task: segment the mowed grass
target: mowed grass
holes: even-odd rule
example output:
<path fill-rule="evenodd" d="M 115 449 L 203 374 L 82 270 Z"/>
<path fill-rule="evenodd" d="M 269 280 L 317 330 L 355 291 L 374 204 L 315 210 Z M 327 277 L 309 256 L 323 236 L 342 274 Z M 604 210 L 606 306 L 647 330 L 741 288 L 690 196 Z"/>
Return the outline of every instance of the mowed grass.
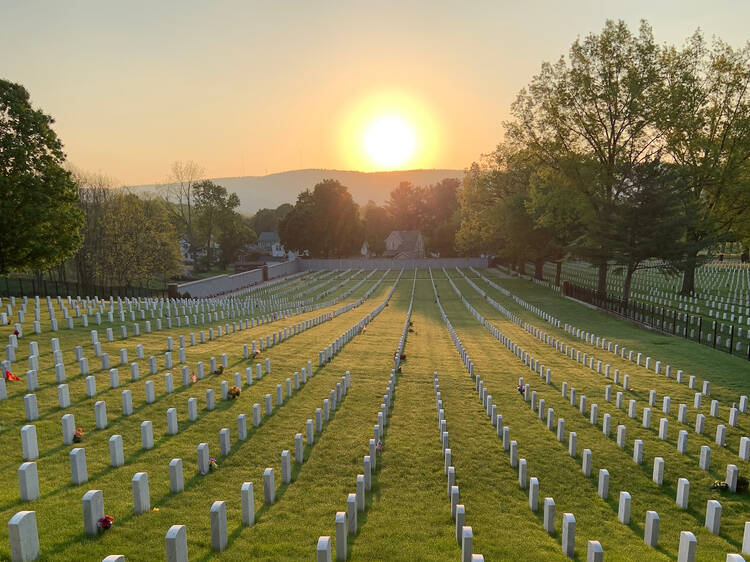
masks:
<path fill-rule="evenodd" d="M 743 353 L 732 355 L 679 337 L 663 335 L 636 326 L 626 321 L 617 319 L 605 313 L 589 308 L 562 296 L 558 293 L 525 280 L 516 278 L 510 279 L 495 277 L 499 273 L 497 269 L 486 270 L 484 274 L 526 301 L 536 305 L 560 320 L 624 345 L 629 349 L 636 349 L 653 358 L 660 358 L 664 365 L 670 364 L 684 370 L 687 375 L 694 375 L 698 378 L 712 380 L 712 394 L 728 389 L 736 402 L 738 395 L 750 393 L 750 362 Z M 502 304 L 523 318 L 552 333 L 551 326 L 532 313 L 515 304 L 511 299 L 505 299 Z M 475 278 L 477 283 L 498 301 L 501 294 Z M 584 342 L 576 340 L 575 344 L 578 349 Z"/>
<path fill-rule="evenodd" d="M 586 560 L 586 540 L 601 541 L 607 560 L 676 560 L 680 530 L 691 530 L 698 538 L 698 560 L 723 560 L 727 552 L 740 552 L 748 495 L 721 494 L 709 488 L 731 462 L 746 470 L 737 455 L 740 436 L 747 435 L 748 420 L 741 414 L 739 428 L 729 428 L 725 450 L 712 442 L 716 425 L 727 422 L 729 405 L 748 392 L 748 364 L 702 346 L 645 332 L 560 298 L 550 291 L 521 280 L 497 280 L 519 296 L 570 323 L 712 381 L 711 396 L 704 398 L 705 436 L 694 433 L 693 391 L 559 331 L 477 279 L 473 280 L 493 298 L 538 327 L 630 375 L 631 392 L 613 385 L 613 402 L 604 401 L 605 378 L 566 357 L 511 322 L 488 304 L 453 270 L 447 272 L 473 306 L 503 332 L 553 370 L 550 387 L 494 338 L 463 306 L 440 270 L 433 272 L 442 305 L 476 366 L 528 466 L 528 476 L 540 479 L 539 512 L 533 513 L 501 441 L 485 412 L 441 318 L 427 270 L 418 271 L 412 321 L 384 440 L 364 514 L 360 513 L 358 534 L 349 537 L 349 557 L 354 560 L 448 560 L 460 557 L 451 516 L 431 373 L 437 370 L 460 499 L 474 533 L 474 550 L 489 560 L 562 560 L 559 525 L 565 511 L 576 516 L 576 558 Z M 173 523 L 186 525 L 191 560 L 312 560 L 319 535 L 334 535 L 334 513 L 346 510 L 346 495 L 353 492 L 387 385 L 410 300 L 413 271 L 405 271 L 388 306 L 328 364 L 318 369 L 317 353 L 382 302 L 398 273 L 393 270 L 365 304 L 266 350 L 257 360 L 242 360 L 242 345 L 323 312 L 315 311 L 229 335 L 186 350 L 189 366 L 228 354 L 230 366 L 222 376 L 209 376 L 183 389 L 176 359 L 177 337 L 209 326 L 164 330 L 108 344 L 100 327 L 100 340 L 114 367 L 119 361 L 119 348 L 126 347 L 131 362 L 138 343 L 158 359 L 159 373 L 149 376 L 147 359 L 140 362 L 141 380 L 131 382 L 128 366 L 120 367 L 120 389 L 109 389 L 109 378 L 92 352 L 88 328 L 58 331 L 65 357 L 72 404 L 65 412 L 58 409 L 48 333 L 21 339 L 17 365 L 24 365 L 30 339 L 38 341 L 42 357 L 37 428 L 41 458 L 37 460 L 42 498 L 31 503 L 19 502 L 16 470 L 22 462 L 19 428 L 24 424 L 25 382 L 9 383 L 9 400 L 0 403 L 0 445 L 5 454 L 0 471 L 7 484 L 0 492 L 0 509 L 6 520 L 22 509 L 36 510 L 44 560 L 99 560 L 109 554 L 122 553 L 130 560 L 164 559 L 164 534 Z M 311 447 L 306 445 L 304 465 L 293 464 L 291 484 L 281 484 L 281 451 L 287 449 L 294 457 L 294 439 L 347 370 L 351 372 L 351 389 Z M 105 511 L 116 518 L 112 529 L 93 538 L 83 536 L 81 497 L 89 489 L 103 489 Z M 521 376 L 565 422 L 566 438 L 561 444 L 514 388 Z M 220 383 L 246 368 L 271 357 L 272 372 L 243 390 L 237 401 L 221 402 Z M 222 554 L 211 551 L 209 509 L 215 500 L 226 500 L 230 546 Z M 148 472 L 152 505 L 160 511 L 134 516 L 130 479 L 140 471 Z M 315 376 L 277 408 L 274 389 L 312 360 Z M 600 408 L 596 427 L 559 393 L 563 380 Z M 71 485 L 68 452 L 74 446 L 86 447 L 89 482 L 80 486 Z M 96 398 L 88 398 L 73 353 L 74 345 L 83 345 L 98 386 Z M 72 413 L 87 433 L 81 445 L 63 446 L 60 424 L 62 413 Z M 254 483 L 256 524 L 248 529 L 241 524 L 240 486 L 247 481 Z M 723 506 L 721 535 L 717 538 L 703 528 L 706 500 L 716 498 Z M 661 515 L 660 547 L 654 550 L 642 543 L 646 509 Z M 164 394 L 164 353 L 168 334 L 175 339 L 174 394 Z M 207 441 L 220 469 L 205 476 L 197 475 L 196 446 Z M 115 433 L 124 436 L 126 466 L 110 468 L 107 438 Z M 183 458 L 185 492 L 170 494 L 168 467 L 171 458 Z M 264 506 L 262 473 L 267 466 L 276 470 L 276 504 Z M 543 499 L 552 496 L 556 504 L 556 534 L 549 536 L 542 526 Z M 625 526 L 616 519 L 619 490 L 632 494 L 631 523 Z M 674 505 L 678 477 L 690 479 L 690 507 L 686 512 Z M 140 448 L 140 422 L 152 420 L 156 446 L 148 452 Z M 106 400 L 110 426 L 94 430 L 94 401 Z M 610 470 L 609 500 L 601 500 L 596 493 L 599 468 Z M 640 425 L 650 388 L 658 393 L 649 430 Z M 166 409 L 176 407 L 181 431 L 172 437 L 166 433 Z M 654 456 L 665 459 L 664 486 L 650 481 Z M 219 457 L 219 429 L 230 429 L 232 449 L 228 457 Z M 120 396 L 124 388 L 132 390 L 135 414 L 123 418 Z M 712 447 L 711 472 L 698 469 L 700 445 Z M 586 479 L 580 467 L 583 448 L 593 450 L 592 476 Z M 248 441 L 237 440 L 237 415 L 248 415 Z M 688 429 L 688 455 L 676 452 L 677 430 Z M 644 462 L 640 467 L 632 461 L 634 439 L 644 440 Z M 199 418 L 194 423 L 187 420 L 187 398 L 198 398 Z M 613 434 L 618 423 L 627 427 L 626 449 L 617 447 Z M 252 428 L 252 403 L 261 403 L 264 414 L 260 428 Z M 145 404 L 145 380 L 155 381 L 157 402 Z M 356 300 L 383 275 L 378 272 L 345 301 Z M 1 526 L 0 558 L 9 558 L 7 526 Z M 607 439 L 600 429 L 604 412 L 612 414 L 612 435 Z M 568 431 L 578 433 L 577 458 L 568 455 Z M 660 417 L 669 419 L 668 441 L 657 438 Z M 215 390 L 216 410 L 205 410 L 205 390 Z M 676 421 L 680 402 L 688 404 L 687 426 Z M 719 419 L 708 416 L 711 397 L 720 401 Z M 627 417 L 627 400 L 637 399 L 637 419 Z M 264 395 L 273 396 L 274 414 L 266 418 Z M 670 414 L 660 412 L 664 395 L 672 396 Z M 615 392 L 623 391 L 625 410 L 615 408 Z M 0 338 L 7 340 L 8 327 L 1 327 Z M 721 375 L 703 369 L 712 364 Z"/>
<path fill-rule="evenodd" d="M 680 530 L 690 530 L 698 536 L 699 559 L 714 560 L 741 549 L 742 533 L 748 510 L 748 495 L 723 494 L 711 489 L 714 480 L 724 480 L 726 464 L 736 464 L 744 475 L 747 464 L 736 456 L 740 437 L 748 434 L 746 416 L 741 416 L 739 428 L 728 427 L 727 448 L 719 448 L 713 441 L 716 425 L 727 422 L 728 404 L 722 404 L 719 420 L 708 416 L 709 397 L 704 397 L 702 412 L 706 417 L 706 433 L 702 436 L 694 433 L 693 391 L 626 361 L 618 362 L 613 355 L 589 346 L 588 352 L 629 374 L 634 391 L 628 392 L 613 385 L 612 403 L 604 401 L 604 386 L 612 382 L 555 351 L 509 321 L 486 302 L 455 274 L 450 274 L 456 284 L 477 310 L 514 341 L 552 370 L 552 385 L 548 386 L 499 343 L 454 299 L 445 304 L 446 311 L 489 387 L 500 414 L 508 408 L 520 409 L 527 423 L 518 424 L 515 414 L 510 422 L 512 439 L 516 429 L 526 432 L 536 427 L 543 435 L 537 438 L 519 440 L 519 457 L 528 456 L 524 447 L 546 443 L 539 451 L 537 462 L 551 464 L 546 472 L 561 474 L 566 464 L 580 469 L 582 449 L 591 448 L 593 455 L 592 477 L 586 480 L 579 471 L 575 478 L 540 479 L 540 495 L 546 495 L 545 484 L 570 485 L 567 511 L 574 513 L 578 521 L 577 533 L 588 533 L 588 539 L 601 541 L 608 558 L 633 559 L 636 555 L 635 547 L 641 548 L 646 509 L 657 511 L 661 519 L 660 544 L 667 556 L 676 556 Z M 563 443 L 558 443 L 554 432 L 549 431 L 514 389 L 521 375 L 546 402 L 545 408 L 554 407 L 556 417 L 564 417 L 566 434 Z M 586 395 L 589 413 L 591 403 L 598 403 L 599 414 L 596 428 L 589 423 L 589 415 L 581 415 L 578 402 L 574 407 L 560 393 L 563 380 L 576 389 L 578 396 Z M 703 528 L 707 499 L 718 499 L 723 506 L 721 538 L 714 537 Z M 631 524 L 627 528 L 616 521 L 619 490 L 629 491 L 632 498 Z M 690 508 L 684 512 L 674 504 L 677 480 L 680 476 L 690 480 Z M 596 494 L 598 471 L 601 467 L 610 471 L 610 498 L 604 503 Z M 652 409 L 651 429 L 644 429 L 641 424 L 643 407 L 648 407 L 648 389 L 657 390 L 657 403 Z M 664 486 L 658 487 L 651 480 L 653 460 L 657 455 L 665 459 Z M 711 447 L 711 471 L 707 473 L 697 468 L 701 444 Z M 681 455 L 676 451 L 677 431 L 685 428 L 689 433 L 687 455 Z M 640 467 L 632 461 L 634 439 L 644 440 L 644 462 Z M 607 529 L 607 518 L 596 514 L 588 531 L 586 520 L 606 504 L 610 507 L 609 520 L 614 522 L 615 529 Z M 626 426 L 627 444 L 624 450 L 616 446 L 614 435 L 618 423 Z M 575 460 L 568 456 L 568 431 L 577 432 L 578 456 Z M 612 415 L 612 433 L 608 439 L 601 432 L 601 422 L 604 412 Z M 668 440 L 662 442 L 658 437 L 659 421 L 663 416 L 669 420 Z M 680 403 L 688 403 L 687 426 L 677 423 L 677 408 Z M 508 309 L 512 301 L 479 282 L 480 286 Z M 581 350 L 588 346 L 559 330 L 556 335 Z M 637 399 L 637 418 L 631 420 L 627 414 L 628 399 Z M 712 384 L 712 395 L 737 396 L 732 391 Z M 664 394 L 672 397 L 670 414 L 664 414 L 661 407 Z M 624 410 L 614 408 L 616 391 L 624 392 Z M 442 296 L 454 293 L 447 282 L 437 283 Z M 497 368 L 498 349 L 509 359 L 502 369 Z M 529 461 L 529 475 L 539 476 L 535 462 Z M 508 370 L 513 374 L 509 378 L 494 373 Z M 560 513 L 559 492 L 549 494 L 555 498 Z M 699 374 L 685 361 L 688 372 Z M 496 378 L 501 392 L 494 392 Z M 544 329 L 549 326 L 537 321 L 536 325 Z M 578 327 L 588 327 L 583 321 L 578 321 Z M 657 558 L 656 552 L 649 552 L 648 557 Z M 638 339 L 630 344 L 638 347 Z M 476 329 L 484 332 L 481 338 Z M 586 484 L 575 484 L 576 479 Z"/>
<path fill-rule="evenodd" d="M 168 462 L 173 458 L 183 458 L 186 490 L 219 480 L 225 475 L 231 479 L 232 470 L 221 470 L 206 477 L 196 477 L 196 446 L 206 441 L 224 469 L 219 453 L 218 437 L 220 428 L 229 427 L 234 450 L 253 453 L 252 403 L 261 403 L 265 418 L 264 395 L 271 394 L 275 405 L 275 388 L 312 360 L 314 372 L 318 371 L 317 353 L 381 302 L 396 276 L 392 273 L 365 304 L 309 330 L 265 351 L 257 361 L 271 358 L 272 372 L 245 389 L 238 400 L 221 402 L 220 380 L 232 381 L 232 373 L 240 370 L 244 384 L 244 366 L 254 366 L 255 361 L 242 361 L 242 344 L 333 308 L 321 310 L 219 338 L 210 343 L 188 348 L 187 361 L 193 371 L 195 362 L 203 360 L 208 374 L 208 358 L 227 352 L 230 366 L 222 376 L 209 376 L 187 387 L 182 387 L 179 369 L 173 369 L 175 393 L 164 394 L 163 359 L 158 374 L 148 376 L 147 361 L 140 361 L 141 379 L 131 382 L 128 368 L 120 368 L 120 388 L 109 390 L 109 375 L 92 365 L 99 392 L 95 398 L 86 398 L 84 376 L 74 375 L 73 346 L 88 337 L 88 329 L 68 344 L 67 332 L 58 332 L 65 353 L 72 404 L 66 411 L 59 410 L 53 369 L 43 363 L 38 394 L 40 417 L 36 424 L 40 453 L 38 468 L 42 498 L 28 505 L 19 501 L 16 471 L 22 460 L 19 428 L 25 423 L 22 395 L 26 393 L 24 382 L 8 383 L 14 397 L 2 403 L 3 415 L 0 443 L 7 459 L 0 468 L 4 479 L 12 484 L 0 490 L 0 505 L 7 520 L 17 511 L 32 506 L 37 512 L 41 548 L 48 557 L 62 559 L 89 559 L 115 552 L 128 553 L 135 559 L 158 559 L 163 557 L 163 536 L 169 526 L 178 522 L 195 529 L 199 520 L 207 525 L 209 504 L 219 497 L 206 491 L 202 508 L 189 505 L 188 492 L 180 494 L 173 520 L 168 506 L 160 507 L 169 494 Z M 105 511 L 116 518 L 114 533 L 108 532 L 93 540 L 82 536 L 81 496 L 89 489 L 103 489 Z M 152 504 L 161 510 L 139 518 L 133 517 L 130 479 L 138 471 L 148 471 Z M 195 331 L 197 327 L 141 336 L 130 341 L 129 357 L 135 357 L 135 343 L 143 343 L 146 357 L 166 350 L 166 336 Z M 86 447 L 89 482 L 79 487 L 71 485 L 68 452 L 74 446 Z M 74 414 L 77 425 L 83 427 L 87 434 L 80 445 L 63 446 L 60 419 L 65 412 Z M 116 433 L 123 436 L 126 466 L 116 469 L 109 467 L 108 438 Z M 154 426 L 155 448 L 149 451 L 141 449 L 140 423 L 150 419 Z M 106 430 L 95 430 L 94 401 L 106 400 L 109 424 Z M 210 552 L 210 534 L 198 533 L 191 540 L 191 558 L 204 549 Z M 172 437 L 166 433 L 166 409 L 177 408 L 180 432 Z M 248 416 L 249 439 L 241 444 L 237 440 L 237 415 L 242 412 Z M 121 392 L 124 388 L 133 392 L 134 415 L 122 417 Z M 197 397 L 200 417 L 192 423 L 187 420 L 187 398 Z M 311 395 L 326 377 L 315 377 L 300 389 L 299 395 Z M 145 404 L 145 380 L 155 381 L 157 401 Z M 314 398 L 319 408 L 336 381 L 330 379 Z M 205 409 L 205 390 L 214 389 L 217 409 L 210 412 Z M 130 340 L 102 345 L 113 355 Z M 6 526 L 2 528 L 3 535 L 1 556 L 9 556 Z M 40 352 L 49 354 L 49 343 L 39 337 Z M 239 504 L 239 485 L 250 477 L 248 473 L 237 484 L 236 496 Z M 375 283 L 375 278 L 360 289 L 362 294 Z M 288 432 L 283 438 L 293 444 L 294 433 Z M 278 413 L 294 406 L 287 401 Z M 256 497 L 262 502 L 261 481 Z M 304 417 L 314 417 L 314 408 Z M 265 421 L 256 432 L 264 432 Z M 304 429 L 303 418 L 297 431 Z"/>

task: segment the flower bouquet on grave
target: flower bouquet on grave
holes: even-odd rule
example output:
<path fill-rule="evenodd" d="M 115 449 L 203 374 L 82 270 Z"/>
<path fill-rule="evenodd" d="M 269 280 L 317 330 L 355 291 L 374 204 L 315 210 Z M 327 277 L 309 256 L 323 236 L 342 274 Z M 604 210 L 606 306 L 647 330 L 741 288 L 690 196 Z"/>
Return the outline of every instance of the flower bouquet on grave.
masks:
<path fill-rule="evenodd" d="M 260 354 L 260 350 L 256 349 L 253 353 L 253 359 L 257 358 Z"/>
<path fill-rule="evenodd" d="M 216 370 L 214 373 L 216 375 L 222 375 L 224 370 L 224 366 L 222 365 L 220 365 Z"/>
<path fill-rule="evenodd" d="M 75 432 L 73 436 L 73 442 L 76 443 L 81 443 L 84 435 L 84 430 L 80 427 L 78 427 Z"/>
<path fill-rule="evenodd" d="M 378 440 L 377 444 L 376 445 L 376 453 L 378 454 L 382 453 L 383 449 L 383 444 L 381 440 Z"/>
<path fill-rule="evenodd" d="M 712 486 L 713 489 L 717 489 L 721 491 L 726 491 L 730 488 L 729 487 L 728 483 L 724 481 L 715 481 Z"/>
<path fill-rule="evenodd" d="M 230 399 L 235 399 L 240 396 L 241 390 L 240 388 L 235 385 L 233 385 L 228 391 L 228 395 Z"/>
<path fill-rule="evenodd" d="M 209 462 L 209 471 L 215 471 L 217 470 L 219 465 L 218 464 L 215 457 L 210 457 Z"/>
<path fill-rule="evenodd" d="M 115 519 L 110 515 L 105 515 L 104 517 L 98 520 L 97 525 L 98 528 L 104 531 L 110 529 Z"/>

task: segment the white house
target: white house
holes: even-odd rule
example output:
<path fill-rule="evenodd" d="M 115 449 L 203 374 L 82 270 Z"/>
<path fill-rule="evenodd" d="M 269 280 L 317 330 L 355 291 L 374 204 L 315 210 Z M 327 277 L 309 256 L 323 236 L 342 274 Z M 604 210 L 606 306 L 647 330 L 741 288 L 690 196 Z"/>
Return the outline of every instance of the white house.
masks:
<path fill-rule="evenodd" d="M 279 235 L 275 232 L 267 232 L 269 231 L 260 233 L 256 244 L 269 254 L 275 257 L 284 257 L 287 255 L 283 246 L 281 245 Z"/>
<path fill-rule="evenodd" d="M 383 257 L 390 257 L 394 259 L 411 259 L 424 258 L 424 239 L 419 231 L 411 230 L 413 231 L 392 231 L 385 240 L 386 250 Z"/>

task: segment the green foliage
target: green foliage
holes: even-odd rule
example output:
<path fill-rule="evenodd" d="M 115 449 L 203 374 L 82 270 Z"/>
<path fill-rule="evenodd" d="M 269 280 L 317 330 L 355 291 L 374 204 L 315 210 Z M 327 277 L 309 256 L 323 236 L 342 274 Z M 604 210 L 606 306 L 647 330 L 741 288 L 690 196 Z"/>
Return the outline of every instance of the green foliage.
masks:
<path fill-rule="evenodd" d="M 543 63 L 541 71 L 518 96 L 511 109 L 515 119 L 506 125 L 507 135 L 519 150 L 531 150 L 548 165 L 566 175 L 571 185 L 583 194 L 591 207 L 591 214 L 601 217 L 610 209 L 610 203 L 618 198 L 629 186 L 628 175 L 633 166 L 654 156 L 660 148 L 656 142 L 660 134 L 654 127 L 655 118 L 653 108 L 658 82 L 657 50 L 650 27 L 644 21 L 637 36 L 632 34 L 625 23 L 608 20 L 600 35 L 591 34 L 573 43 L 567 60 L 562 57 L 556 64 Z M 598 245 L 587 252 L 602 269 L 599 282 L 602 290 L 605 282 L 608 251 L 599 241 L 607 235 L 606 231 L 588 237 Z M 609 222 L 604 220 L 596 223 L 607 229 Z"/>
<path fill-rule="evenodd" d="M 278 232 L 278 225 L 280 220 L 293 209 L 293 205 L 285 203 L 274 209 L 263 208 L 257 211 L 255 215 L 252 217 L 250 226 L 256 233 L 269 232 Z"/>
<path fill-rule="evenodd" d="M 459 229 L 456 235 L 456 247 L 462 254 L 467 255 L 482 253 L 494 253 L 501 247 L 502 243 L 500 236 L 500 224 L 496 217 L 494 207 L 499 196 L 499 171 L 488 164 L 473 163 L 467 171 L 463 181 L 463 187 L 459 199 L 461 210 L 461 221 Z"/>
<path fill-rule="evenodd" d="M 63 168 L 65 158 L 60 141 L 51 126 L 55 121 L 40 110 L 32 108 L 29 94 L 25 87 L 0 79 L 0 218 L 0 275 L 6 275 L 10 272 L 50 268 L 60 263 L 75 252 L 81 241 L 79 230 L 83 217 L 77 206 L 77 190 L 70 173 Z"/>
<path fill-rule="evenodd" d="M 163 198 L 171 220 L 179 236 L 187 242 L 188 252 L 194 259 L 199 248 L 197 237 L 195 221 L 196 217 L 194 195 L 194 187 L 204 176 L 204 171 L 198 164 L 192 161 L 175 161 L 172 165 L 169 178 L 169 182 L 165 190 Z"/>
<path fill-rule="evenodd" d="M 257 241 L 257 235 L 251 226 L 251 220 L 236 213 L 232 213 L 221 226 L 221 231 L 218 240 L 220 251 L 220 258 L 219 263 L 220 267 L 225 268 L 229 266 L 232 262 L 236 260 L 240 252 L 244 247 Z"/>
<path fill-rule="evenodd" d="M 627 195 L 612 203 L 611 208 L 603 215 L 610 224 L 606 227 L 596 225 L 595 232 L 610 232 L 612 236 L 601 239 L 609 250 L 612 261 L 625 267 L 625 280 L 622 299 L 627 303 L 629 299 L 632 276 L 636 270 L 643 267 L 650 258 L 659 257 L 664 262 L 657 262 L 660 268 L 669 270 L 682 263 L 686 250 L 686 230 L 694 219 L 691 202 L 685 201 L 679 175 L 675 167 L 655 162 L 649 162 L 638 166 L 634 171 L 634 187 L 627 191 Z M 593 221 L 606 220 L 596 216 Z"/>
<path fill-rule="evenodd" d="M 688 231 L 687 238 L 691 244 L 686 253 L 689 258 L 685 263 L 682 293 L 693 292 L 695 267 L 699 264 L 698 253 L 726 239 L 726 234 L 733 230 L 742 231 L 747 220 L 747 209 L 750 202 L 750 51 L 750 44 L 736 50 L 718 39 L 709 47 L 700 33 L 696 32 L 682 50 L 672 47 L 663 49 L 660 59 L 663 77 L 660 87 L 657 110 L 658 126 L 664 137 L 664 149 L 677 164 L 683 179 L 685 193 L 692 199 L 698 211 L 695 222 Z"/>
<path fill-rule="evenodd" d="M 193 185 L 194 222 L 196 226 L 194 231 L 196 245 L 205 251 L 205 260 L 202 265 L 207 268 L 211 268 L 216 262 L 216 248 L 220 250 L 220 263 L 224 268 L 235 259 L 240 249 L 256 240 L 255 232 L 236 210 L 241 203 L 236 193 L 228 193 L 225 187 L 215 184 L 209 180 L 205 180 Z"/>
<path fill-rule="evenodd" d="M 452 256 L 456 254 L 455 245 L 455 235 L 459 225 L 458 200 L 461 182 L 455 178 L 446 178 L 435 184 L 426 187 L 414 186 L 408 182 L 401 182 L 397 188 L 392 191 L 385 207 L 390 219 L 391 230 L 419 230 L 426 240 L 426 252 L 445 256 Z"/>
<path fill-rule="evenodd" d="M 307 251 L 311 257 L 329 258 L 334 257 L 346 257 L 358 254 L 364 239 L 364 228 L 359 216 L 358 206 L 353 200 L 347 188 L 335 180 L 328 179 L 316 184 L 312 191 L 306 190 L 300 193 L 294 207 L 279 223 L 279 234 L 282 244 L 286 249 L 303 253 Z"/>
<path fill-rule="evenodd" d="M 750 240 L 747 213 L 750 197 L 750 45 L 736 50 L 717 39 L 709 48 L 698 32 L 681 48 L 656 45 L 650 26 L 644 20 L 636 34 L 623 22 L 607 21 L 602 31 L 574 41 L 567 57 L 542 65 L 541 70 L 521 92 L 510 108 L 514 119 L 506 125 L 507 146 L 500 146 L 487 162 L 469 169 L 461 196 L 461 226 L 456 239 L 459 250 L 496 252 L 513 261 L 535 260 L 538 276 L 544 259 L 558 262 L 570 253 L 595 265 L 599 271 L 597 290 L 605 292 L 608 267 L 614 263 L 636 268 L 647 258 L 659 258 L 684 271 L 682 292 L 693 291 L 695 269 L 707 250 L 726 240 Z M 668 208 L 668 219 L 654 220 Z M 675 228 L 660 229 L 665 222 Z"/>
<path fill-rule="evenodd" d="M 169 204 L 161 199 L 148 199 L 139 197 L 122 189 L 113 188 L 111 180 L 103 176 L 75 171 L 73 175 L 79 187 L 79 204 L 84 216 L 83 237 L 81 246 L 73 260 L 79 282 L 90 285 L 143 286 L 157 282 L 164 283 L 171 277 L 180 273 L 182 258 L 178 242 L 178 235 L 170 216 Z"/>
<path fill-rule="evenodd" d="M 515 264 L 520 264 L 529 258 L 537 264 L 535 275 L 541 279 L 541 269 L 545 260 L 558 261 L 563 257 L 566 247 L 580 232 L 581 203 L 568 189 L 561 175 L 529 151 L 515 152 L 508 146 L 502 145 L 480 165 L 474 164 L 465 178 L 461 201 L 461 224 L 456 243 L 463 253 L 481 252 L 495 254 Z"/>
<path fill-rule="evenodd" d="M 180 272 L 181 257 L 176 234 L 165 208 L 160 200 L 147 200 L 140 198 L 134 194 L 118 191 L 109 200 L 105 206 L 102 218 L 105 226 L 102 243 L 104 250 L 98 261 L 102 273 L 108 281 L 102 284 L 114 284 L 122 286 L 147 285 L 157 280 L 165 281 L 171 276 Z"/>
<path fill-rule="evenodd" d="M 368 244 L 369 251 L 377 256 L 381 255 L 385 250 L 385 241 L 387 237 L 393 229 L 392 220 L 387 210 L 372 201 L 369 200 L 363 211 L 363 218 L 365 230 L 365 238 Z"/>

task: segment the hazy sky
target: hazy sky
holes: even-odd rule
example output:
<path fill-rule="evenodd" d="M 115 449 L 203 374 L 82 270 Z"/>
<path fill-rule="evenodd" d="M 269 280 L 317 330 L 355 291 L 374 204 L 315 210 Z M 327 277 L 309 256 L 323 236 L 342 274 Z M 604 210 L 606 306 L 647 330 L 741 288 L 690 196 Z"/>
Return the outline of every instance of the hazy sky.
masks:
<path fill-rule="evenodd" d="M 204 167 L 209 177 L 256 175 L 301 168 L 376 169 L 377 165 L 363 155 L 362 142 L 368 122 L 382 115 L 399 115 L 415 129 L 415 154 L 402 167 L 463 168 L 497 145 L 511 102 L 544 61 L 558 59 L 578 36 L 600 31 L 606 18 L 625 19 L 634 31 L 642 17 L 650 21 L 658 42 L 680 43 L 699 26 L 709 38 L 715 34 L 737 47 L 750 39 L 750 3 L 745 0 L 689 0 L 567 1 L 559 0 L 375 2 L 126 1 L 68 1 L 0 0 L 0 77 L 23 84 L 31 93 L 32 103 L 53 116 L 70 161 L 79 168 L 106 174 L 125 184 L 164 182 L 174 160 L 194 160 Z"/>

